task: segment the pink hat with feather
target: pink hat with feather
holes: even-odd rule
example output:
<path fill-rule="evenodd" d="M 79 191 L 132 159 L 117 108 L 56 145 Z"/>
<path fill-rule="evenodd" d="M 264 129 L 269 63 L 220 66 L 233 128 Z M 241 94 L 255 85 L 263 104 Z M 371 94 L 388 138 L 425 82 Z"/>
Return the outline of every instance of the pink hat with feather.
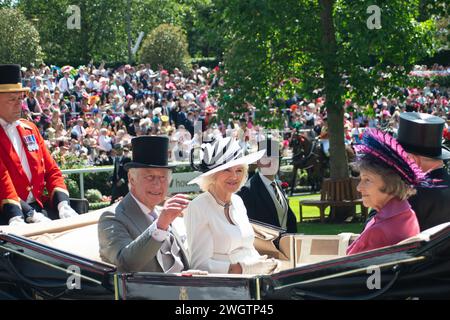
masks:
<path fill-rule="evenodd" d="M 426 178 L 426 175 L 411 157 L 407 153 L 395 138 L 393 138 L 390 134 L 374 129 L 367 129 L 363 135 L 362 144 L 354 146 L 358 156 L 358 160 L 368 159 L 377 163 L 382 166 L 387 167 L 397 173 L 404 182 L 411 186 L 430 187 L 434 187 L 434 181 Z"/>

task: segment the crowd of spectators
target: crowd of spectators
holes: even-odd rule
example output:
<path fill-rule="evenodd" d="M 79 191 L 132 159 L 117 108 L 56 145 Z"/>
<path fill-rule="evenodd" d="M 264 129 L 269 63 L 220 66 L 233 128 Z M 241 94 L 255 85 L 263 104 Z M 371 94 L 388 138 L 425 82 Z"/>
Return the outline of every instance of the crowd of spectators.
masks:
<path fill-rule="evenodd" d="M 248 112 L 235 119 L 218 119 L 219 97 L 212 90 L 223 84 L 220 67 L 211 69 L 194 65 L 191 71 L 185 74 L 178 69 L 168 71 L 160 66 L 154 71 L 149 64 L 135 66 L 125 65 L 115 69 L 107 68 L 103 65 L 74 68 L 70 66 L 59 67 L 42 65 L 38 67 L 23 68 L 23 85 L 32 88 L 22 105 L 23 117 L 35 122 L 38 126 L 50 151 L 60 166 L 65 167 L 70 156 L 84 166 L 112 164 L 116 149 L 129 148 L 132 137 L 142 135 L 168 135 L 171 141 L 169 157 L 171 161 L 187 160 L 192 148 L 202 140 L 210 140 L 217 136 L 234 135 L 245 150 L 257 148 L 257 142 L 264 134 L 264 128 L 253 124 L 256 108 L 248 103 Z M 404 99 L 390 99 L 383 96 L 378 97 L 370 108 L 358 106 L 350 100 L 345 101 L 345 140 L 347 144 L 357 144 L 365 127 L 376 127 L 391 131 L 395 135 L 400 113 L 406 111 L 419 111 L 450 119 L 449 102 L 450 88 L 444 88 L 429 80 L 423 88 L 400 88 Z M 284 155 L 289 155 L 288 141 L 292 130 L 312 129 L 325 143 L 328 138 L 324 97 L 308 100 L 296 95 L 283 104 L 284 132 L 279 134 L 284 138 Z M 418 65 L 411 76 L 450 76 L 450 68 L 436 65 L 430 68 Z"/>

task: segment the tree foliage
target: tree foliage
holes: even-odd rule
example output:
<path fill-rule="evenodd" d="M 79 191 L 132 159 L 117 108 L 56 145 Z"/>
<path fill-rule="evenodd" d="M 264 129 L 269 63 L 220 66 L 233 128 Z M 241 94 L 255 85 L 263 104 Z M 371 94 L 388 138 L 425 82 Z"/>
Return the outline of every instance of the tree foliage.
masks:
<path fill-rule="evenodd" d="M 13 8 L 15 4 L 15 1 L 13 0 L 0 0 L 0 8 Z"/>
<path fill-rule="evenodd" d="M 162 24 L 153 30 L 147 37 L 142 45 L 139 57 L 140 63 L 149 63 L 154 66 L 161 65 L 170 70 L 172 70 L 177 67 L 186 71 L 189 70 L 190 58 L 188 51 L 188 45 L 186 36 L 184 31 L 179 27 L 167 24 Z"/>
<path fill-rule="evenodd" d="M 313 91 L 324 87 L 323 64 L 330 59 L 323 52 L 320 14 L 321 10 L 318 1 L 288 1 L 281 7 L 276 0 L 259 1 L 255 0 L 240 1 L 226 1 L 225 15 L 227 22 L 227 45 L 229 49 L 224 58 L 228 72 L 226 89 L 233 88 L 234 92 L 230 105 L 240 105 L 244 101 L 250 101 L 263 107 L 268 104 L 269 99 L 287 98 L 296 92 L 307 98 L 314 98 Z M 369 103 L 373 98 L 374 90 L 382 90 L 384 94 L 392 95 L 396 93 L 395 86 L 404 83 L 408 72 L 416 61 L 433 53 L 435 49 L 433 34 L 434 28 L 433 21 L 429 20 L 419 23 L 415 19 L 418 14 L 418 1 L 378 1 L 381 9 L 382 28 L 378 30 L 369 30 L 366 23 L 369 16 L 366 12 L 367 7 L 377 1 L 354 1 L 347 0 L 334 2 L 333 21 L 337 45 L 337 56 L 342 94 L 343 98 L 352 97 L 362 104 Z"/>
<path fill-rule="evenodd" d="M 223 23 L 222 18 L 222 11 L 220 10 L 220 6 L 216 5 L 215 1 L 209 0 L 198 0 L 196 1 L 192 1 L 192 3 L 185 12 L 183 23 L 184 28 L 187 32 L 189 44 L 189 51 L 192 56 L 199 57 L 214 57 L 218 59 L 222 59 L 225 48 L 223 39 L 224 37 L 224 30 L 222 27 Z"/>
<path fill-rule="evenodd" d="M 435 29 L 434 20 L 416 21 L 419 14 L 419 0 L 376 1 L 328 0 L 311 1 L 286 0 L 281 7 L 277 0 L 229 0 L 221 3 L 226 23 L 226 45 L 229 49 L 224 60 L 226 69 L 224 94 L 232 92 L 224 102 L 225 109 L 228 113 L 241 112 L 246 102 L 252 102 L 257 108 L 257 122 L 266 122 L 277 118 L 273 107 L 286 108 L 284 104 L 276 104 L 277 101 L 292 97 L 294 93 L 310 99 L 315 98 L 319 95 L 326 95 L 326 106 L 329 116 L 331 163 L 331 177 L 341 178 L 347 173 L 347 162 L 344 151 L 343 104 L 344 99 L 351 98 L 361 106 L 370 105 L 375 95 L 382 94 L 391 97 L 400 95 L 398 88 L 406 83 L 408 73 L 416 61 L 433 53 L 436 45 L 434 39 Z M 381 29 L 369 29 L 367 21 L 370 16 L 366 10 L 371 5 L 377 5 L 381 10 Z"/>
<path fill-rule="evenodd" d="M 28 65 L 31 63 L 38 64 L 42 62 L 42 51 L 40 44 L 39 34 L 33 26 L 24 16 L 19 10 L 5 7 L 6 8 L 0 8 L 0 16 L 2 17 L 0 20 L 0 63 L 17 63 L 23 65 Z"/>
<path fill-rule="evenodd" d="M 128 40 L 130 39 L 133 48 L 141 31 L 146 35 L 161 24 L 170 24 L 178 26 L 185 30 L 190 29 L 189 34 L 193 48 L 192 54 L 194 55 L 198 52 L 208 54 L 222 51 L 219 48 L 216 52 L 212 48 L 221 41 L 209 42 L 213 37 L 202 33 L 207 32 L 215 34 L 215 30 L 208 25 L 210 8 L 212 4 L 211 0 L 135 0 L 131 1 L 89 0 L 80 0 L 75 2 L 68 0 L 60 0 L 38 1 L 29 0 L 7 1 L 0 1 L 0 6 L 10 6 L 16 3 L 28 19 L 33 22 L 40 34 L 46 62 L 50 64 L 69 64 L 76 65 L 88 63 L 92 59 L 97 62 L 104 60 L 109 63 L 129 61 L 128 50 Z M 67 21 L 71 14 L 67 12 L 70 5 L 78 5 L 81 11 L 81 29 L 67 29 Z M 136 57 L 131 57 L 132 61 Z"/>
<path fill-rule="evenodd" d="M 59 65 L 70 64 L 76 65 L 85 64 L 92 59 L 96 61 L 106 60 L 110 62 L 119 61 L 125 61 L 127 56 L 127 41 L 125 29 L 125 19 L 123 14 L 126 10 L 126 1 L 90 0 L 81 0 L 77 2 L 81 15 L 81 29 L 68 29 L 67 22 L 72 13 L 68 9 L 73 3 L 68 0 L 35 1 L 29 0 L 20 0 L 18 6 L 24 13 L 28 19 L 32 20 L 40 33 L 46 62 Z"/>

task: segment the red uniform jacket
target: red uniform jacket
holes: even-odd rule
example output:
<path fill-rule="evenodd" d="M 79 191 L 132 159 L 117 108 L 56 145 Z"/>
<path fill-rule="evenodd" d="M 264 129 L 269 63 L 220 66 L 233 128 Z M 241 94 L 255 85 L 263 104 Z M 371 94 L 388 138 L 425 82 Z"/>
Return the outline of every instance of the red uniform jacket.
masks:
<path fill-rule="evenodd" d="M 0 209 L 7 205 L 11 205 L 20 206 L 20 201 L 10 177 L 8 171 L 3 163 L 3 161 L 0 157 L 0 198 L 1 200 Z"/>
<path fill-rule="evenodd" d="M 32 122 L 21 119 L 18 122 L 17 129 L 23 145 L 27 158 L 32 176 L 31 182 L 29 181 L 16 152 L 4 129 L 0 125 L 0 159 L 2 163 L 0 167 L 1 190 L 0 194 L 2 203 L 8 199 L 17 199 L 17 196 L 26 202 L 29 192 L 31 191 L 38 204 L 43 207 L 49 200 L 53 200 L 55 192 L 62 194 L 68 198 L 68 192 L 61 172 L 45 145 L 44 141 L 37 128 Z M 48 196 L 44 195 L 44 189 L 47 190 Z"/>

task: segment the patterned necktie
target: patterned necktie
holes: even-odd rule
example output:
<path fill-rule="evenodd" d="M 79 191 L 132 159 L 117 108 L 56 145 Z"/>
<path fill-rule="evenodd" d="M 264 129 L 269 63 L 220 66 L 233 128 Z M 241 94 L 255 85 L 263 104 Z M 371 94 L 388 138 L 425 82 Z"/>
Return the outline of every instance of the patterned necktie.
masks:
<path fill-rule="evenodd" d="M 174 236 L 170 230 L 167 237 L 163 242 L 160 249 L 158 250 L 156 258 L 161 267 L 165 273 L 176 273 L 181 272 L 184 268 L 184 264 L 181 257 L 181 250 Z M 152 210 L 149 214 L 153 223 L 159 216 Z"/>
<path fill-rule="evenodd" d="M 160 249 L 157 253 L 157 260 L 165 273 L 176 273 L 180 272 L 184 269 L 184 265 L 181 256 L 181 250 L 173 234 L 169 232 L 167 238 L 163 242 Z"/>
<path fill-rule="evenodd" d="M 283 207 L 283 202 L 281 198 L 280 193 L 279 193 L 277 185 L 275 181 L 274 180 L 271 184 L 272 187 L 275 194 L 275 196 L 280 205 Z"/>

